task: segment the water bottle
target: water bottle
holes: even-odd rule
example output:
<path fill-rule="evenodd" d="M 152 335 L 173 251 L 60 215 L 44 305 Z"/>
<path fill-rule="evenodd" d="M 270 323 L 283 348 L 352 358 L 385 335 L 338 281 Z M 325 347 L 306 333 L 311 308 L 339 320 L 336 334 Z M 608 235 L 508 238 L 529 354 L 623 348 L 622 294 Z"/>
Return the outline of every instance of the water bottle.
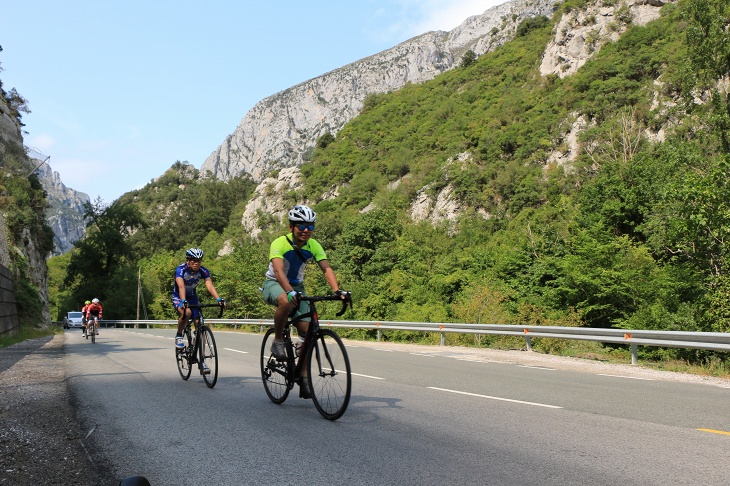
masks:
<path fill-rule="evenodd" d="M 295 357 L 299 357 L 300 353 L 305 341 L 304 337 L 300 336 L 299 336 L 295 344 L 294 345 L 294 349 Z"/>

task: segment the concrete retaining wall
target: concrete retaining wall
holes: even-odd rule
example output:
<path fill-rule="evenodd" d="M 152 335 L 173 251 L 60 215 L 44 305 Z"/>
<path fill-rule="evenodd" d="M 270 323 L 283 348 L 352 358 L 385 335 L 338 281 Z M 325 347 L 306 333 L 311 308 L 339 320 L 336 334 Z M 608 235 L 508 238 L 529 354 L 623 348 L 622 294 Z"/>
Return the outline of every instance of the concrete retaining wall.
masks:
<path fill-rule="evenodd" d="M 0 265 L 0 334 L 12 333 L 18 328 L 18 320 L 16 300 L 12 273 L 7 267 Z"/>

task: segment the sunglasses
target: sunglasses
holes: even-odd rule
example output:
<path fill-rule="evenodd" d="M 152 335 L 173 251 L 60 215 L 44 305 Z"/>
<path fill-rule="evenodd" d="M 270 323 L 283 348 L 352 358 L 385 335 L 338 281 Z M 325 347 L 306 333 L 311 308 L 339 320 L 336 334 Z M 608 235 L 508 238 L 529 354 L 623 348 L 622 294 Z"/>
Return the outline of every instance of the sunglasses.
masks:
<path fill-rule="evenodd" d="M 201 263 L 202 261 L 203 260 L 199 259 L 188 258 L 187 261 L 193 263 Z"/>
<path fill-rule="evenodd" d="M 307 230 L 312 231 L 315 229 L 315 225 L 313 224 L 306 225 L 304 224 L 295 225 L 297 226 L 295 227 L 301 231 Z"/>

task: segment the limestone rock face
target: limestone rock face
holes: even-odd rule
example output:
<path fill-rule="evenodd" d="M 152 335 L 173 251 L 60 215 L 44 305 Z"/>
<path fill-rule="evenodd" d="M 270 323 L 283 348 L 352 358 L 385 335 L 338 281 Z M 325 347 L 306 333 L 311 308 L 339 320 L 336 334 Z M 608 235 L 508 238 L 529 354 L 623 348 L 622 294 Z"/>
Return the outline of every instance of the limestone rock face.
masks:
<path fill-rule="evenodd" d="M 284 220 L 288 209 L 295 204 L 307 204 L 307 201 L 298 201 L 294 203 L 287 201 L 285 195 L 291 191 L 301 188 L 302 181 L 299 167 L 292 167 L 281 170 L 276 177 L 269 177 L 263 180 L 257 187 L 253 196 L 246 206 L 242 219 L 242 225 L 253 239 L 262 231 L 261 227 L 269 223 L 279 223 Z"/>
<path fill-rule="evenodd" d="M 208 170 L 214 178 L 225 180 L 247 172 L 260 182 L 271 170 L 299 165 L 306 161 L 318 138 L 328 132 L 334 134 L 361 111 L 365 98 L 371 94 L 395 91 L 409 83 L 421 83 L 459 65 L 463 54 L 469 49 L 479 56 L 502 45 L 513 37 L 517 26 L 523 19 L 540 15 L 551 16 L 554 10 L 554 0 L 514 0 L 487 10 L 484 14 L 471 17 L 450 32 L 430 32 L 413 38 L 387 50 L 332 71 L 271 96 L 257 103 L 244 117 L 238 126 L 206 160 L 200 169 L 204 175 Z"/>
<path fill-rule="evenodd" d="M 631 25 L 644 25 L 659 17 L 661 8 L 667 3 L 672 3 L 672 0 L 623 0 L 607 7 L 601 2 L 589 5 L 584 10 L 576 10 L 563 15 L 557 26 L 554 39 L 547 45 L 540 69 L 542 75 L 555 74 L 562 78 L 573 74 L 601 49 L 599 48 L 608 42 L 616 41 Z"/>
<path fill-rule="evenodd" d="M 47 163 L 42 163 L 37 171 L 41 183 L 48 194 L 47 198 L 50 206 L 46 212 L 48 225 L 54 230 L 54 254 L 58 255 L 68 252 L 73 246 L 73 242 L 80 240 L 85 235 L 85 222 L 83 216 L 84 210 L 83 205 L 91 200 L 88 195 L 65 186 L 61 180 L 59 173 L 54 171 Z"/>

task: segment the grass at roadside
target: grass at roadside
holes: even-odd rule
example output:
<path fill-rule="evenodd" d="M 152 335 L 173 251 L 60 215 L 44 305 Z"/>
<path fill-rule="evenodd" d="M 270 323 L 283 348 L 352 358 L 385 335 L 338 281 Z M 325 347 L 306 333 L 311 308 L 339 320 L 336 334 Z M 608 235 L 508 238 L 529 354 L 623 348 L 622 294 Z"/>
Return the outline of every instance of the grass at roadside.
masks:
<path fill-rule="evenodd" d="M 52 335 L 62 333 L 63 329 L 59 326 L 54 325 L 46 328 L 40 328 L 28 326 L 21 326 L 18 331 L 12 334 L 7 334 L 0 336 L 0 348 L 2 348 L 21 342 L 28 340 Z"/>

